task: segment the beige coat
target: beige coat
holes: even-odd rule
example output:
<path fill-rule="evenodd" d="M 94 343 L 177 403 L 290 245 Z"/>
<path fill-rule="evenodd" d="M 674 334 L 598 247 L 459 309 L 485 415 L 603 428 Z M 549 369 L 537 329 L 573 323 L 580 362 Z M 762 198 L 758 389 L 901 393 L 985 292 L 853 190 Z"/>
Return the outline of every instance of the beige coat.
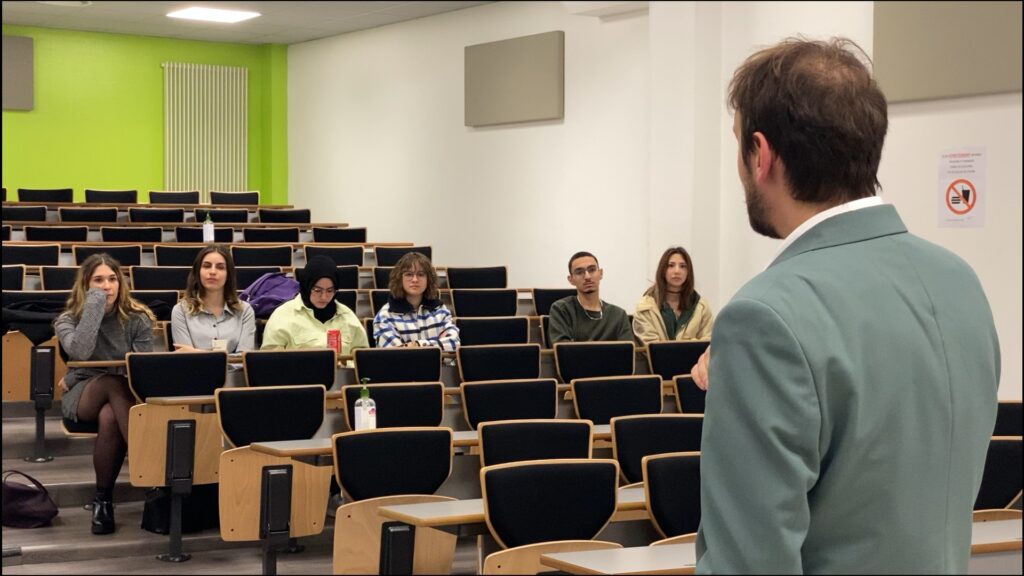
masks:
<path fill-rule="evenodd" d="M 638 303 L 634 312 L 633 329 L 636 336 L 643 343 L 658 341 L 678 340 L 682 341 L 691 340 L 707 340 L 711 338 L 713 314 L 705 298 L 701 298 L 698 302 L 693 315 L 685 327 L 672 338 L 668 334 L 659 309 L 653 297 L 649 296 L 643 296 Z"/>

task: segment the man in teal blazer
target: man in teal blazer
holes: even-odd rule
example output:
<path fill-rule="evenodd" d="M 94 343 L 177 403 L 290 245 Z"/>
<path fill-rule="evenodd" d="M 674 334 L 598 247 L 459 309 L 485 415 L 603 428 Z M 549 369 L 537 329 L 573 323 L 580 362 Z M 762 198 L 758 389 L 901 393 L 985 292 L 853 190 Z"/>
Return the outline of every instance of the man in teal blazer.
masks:
<path fill-rule="evenodd" d="M 707 389 L 701 468 L 702 521 L 697 543 L 698 573 L 966 573 L 971 537 L 971 516 L 995 419 L 1000 364 L 999 347 L 989 305 L 974 271 L 958 257 L 909 233 L 894 208 L 875 197 L 876 175 L 887 125 L 885 99 L 849 41 L 814 42 L 790 40 L 750 56 L 733 77 L 729 92 L 739 146 L 738 166 L 754 231 L 786 241 L 772 265 L 741 288 L 716 321 L 710 351 L 694 369 L 695 382 Z"/>

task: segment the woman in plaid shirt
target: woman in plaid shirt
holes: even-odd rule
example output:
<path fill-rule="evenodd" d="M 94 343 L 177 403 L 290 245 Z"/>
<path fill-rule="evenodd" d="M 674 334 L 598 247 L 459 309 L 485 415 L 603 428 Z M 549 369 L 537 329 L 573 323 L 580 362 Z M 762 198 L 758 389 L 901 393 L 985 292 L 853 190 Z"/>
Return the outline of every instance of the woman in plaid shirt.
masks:
<path fill-rule="evenodd" d="M 402 346 L 410 347 L 435 346 L 445 351 L 454 351 L 460 342 L 458 329 L 453 322 L 451 313 L 439 298 L 438 280 L 437 275 L 429 259 L 420 252 L 411 252 L 404 255 L 391 270 L 389 281 L 390 296 L 388 302 L 380 310 L 373 321 L 373 335 L 379 348 Z"/>

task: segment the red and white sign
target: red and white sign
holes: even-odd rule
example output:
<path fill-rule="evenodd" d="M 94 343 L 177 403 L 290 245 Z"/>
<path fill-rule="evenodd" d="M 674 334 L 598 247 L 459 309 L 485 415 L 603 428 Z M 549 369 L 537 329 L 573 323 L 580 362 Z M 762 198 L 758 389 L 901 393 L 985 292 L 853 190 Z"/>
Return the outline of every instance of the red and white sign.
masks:
<path fill-rule="evenodd" d="M 981 227 L 984 223 L 984 208 L 987 191 L 985 187 L 985 150 L 979 146 L 945 151 L 941 154 L 939 167 L 938 226 L 943 227 Z"/>

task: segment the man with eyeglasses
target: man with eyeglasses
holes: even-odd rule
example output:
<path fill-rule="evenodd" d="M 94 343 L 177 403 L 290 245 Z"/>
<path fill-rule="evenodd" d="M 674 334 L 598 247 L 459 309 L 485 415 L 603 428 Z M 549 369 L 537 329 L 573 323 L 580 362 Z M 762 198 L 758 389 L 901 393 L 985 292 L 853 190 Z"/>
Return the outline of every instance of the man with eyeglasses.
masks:
<path fill-rule="evenodd" d="M 577 289 L 577 294 L 557 301 L 551 305 L 549 323 L 549 336 L 552 344 L 560 342 L 609 341 L 633 341 L 634 336 L 626 313 L 622 308 L 600 300 L 599 288 L 603 273 L 594 254 L 581 251 L 570 257 L 568 281 Z"/>
<path fill-rule="evenodd" d="M 268 320 L 260 349 L 283 349 L 322 348 L 327 346 L 327 330 L 338 330 L 340 337 L 340 355 L 350 355 L 354 349 L 368 347 L 367 335 L 355 313 L 345 305 L 335 300 L 337 281 L 337 267 L 334 261 L 326 256 L 315 256 L 308 261 L 304 269 L 297 274 L 300 285 L 299 295 L 278 307 Z"/>

